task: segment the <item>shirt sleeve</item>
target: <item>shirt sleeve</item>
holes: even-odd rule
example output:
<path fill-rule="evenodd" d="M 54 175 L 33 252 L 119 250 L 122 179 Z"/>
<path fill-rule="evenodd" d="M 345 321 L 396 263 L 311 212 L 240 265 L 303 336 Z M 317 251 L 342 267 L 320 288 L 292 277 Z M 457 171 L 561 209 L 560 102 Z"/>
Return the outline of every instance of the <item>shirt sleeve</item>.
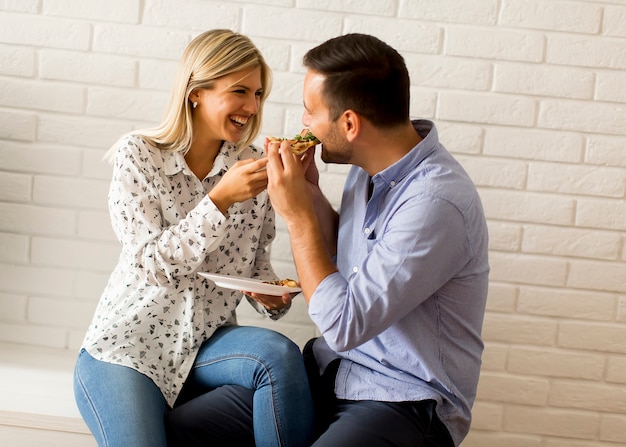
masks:
<path fill-rule="evenodd" d="M 200 266 L 207 252 L 212 251 L 226 231 L 225 224 L 226 218 L 206 195 L 192 211 L 172 225 L 166 224 L 161 208 L 174 199 L 160 181 L 160 170 L 155 158 L 160 155 L 152 152 L 137 138 L 130 137 L 121 141 L 117 149 L 108 200 L 113 229 L 122 246 L 124 254 L 134 259 L 135 267 L 145 274 L 149 283 L 155 285 L 164 285 L 174 282 L 177 276 L 191 274 Z"/>
<path fill-rule="evenodd" d="M 422 199 L 413 198 L 405 203 L 395 212 L 391 221 L 382 230 L 381 234 L 370 240 L 365 234 L 366 254 L 360 259 L 356 259 L 352 271 L 332 274 L 323 280 L 311 297 L 309 311 L 310 315 L 331 348 L 337 352 L 346 351 L 362 344 L 375 337 L 408 314 L 451 279 L 470 259 L 469 246 L 463 217 L 460 211 L 446 200 L 432 198 Z M 356 250 L 356 247 L 343 246 L 341 250 Z"/>

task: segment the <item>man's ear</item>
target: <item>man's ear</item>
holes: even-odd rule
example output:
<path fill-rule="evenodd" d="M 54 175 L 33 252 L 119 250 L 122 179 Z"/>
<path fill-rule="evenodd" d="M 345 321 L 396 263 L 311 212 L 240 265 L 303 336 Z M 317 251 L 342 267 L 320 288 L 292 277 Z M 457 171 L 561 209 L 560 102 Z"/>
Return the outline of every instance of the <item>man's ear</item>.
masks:
<path fill-rule="evenodd" d="M 359 134 L 361 130 L 361 117 L 357 113 L 350 109 L 344 111 L 339 119 L 345 137 L 349 142 L 353 142 Z"/>

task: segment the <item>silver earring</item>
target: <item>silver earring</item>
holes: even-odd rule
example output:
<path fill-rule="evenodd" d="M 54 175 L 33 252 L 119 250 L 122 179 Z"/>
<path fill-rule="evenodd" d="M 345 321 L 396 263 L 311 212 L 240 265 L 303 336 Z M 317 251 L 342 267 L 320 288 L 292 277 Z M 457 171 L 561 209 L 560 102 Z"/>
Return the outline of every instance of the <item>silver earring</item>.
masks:
<path fill-rule="evenodd" d="M 195 101 L 192 103 L 193 108 L 195 109 L 197 107 L 198 103 L 199 102 Z"/>

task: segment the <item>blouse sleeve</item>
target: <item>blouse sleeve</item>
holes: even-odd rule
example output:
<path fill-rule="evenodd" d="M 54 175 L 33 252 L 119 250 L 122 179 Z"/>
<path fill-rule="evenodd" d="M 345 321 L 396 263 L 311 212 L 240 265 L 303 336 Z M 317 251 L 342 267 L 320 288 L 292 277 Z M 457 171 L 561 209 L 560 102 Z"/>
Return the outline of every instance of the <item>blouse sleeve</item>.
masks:
<path fill-rule="evenodd" d="M 201 264 L 206 254 L 214 249 L 226 231 L 226 218 L 206 195 L 195 208 L 173 225 L 166 224 L 162 208 L 168 202 L 161 199 L 170 192 L 164 190 L 162 182 L 158 181 L 160 167 L 155 157 L 160 155 L 149 150 L 138 137 L 128 137 L 120 141 L 115 157 L 113 174 L 108 199 L 113 230 L 121 243 L 124 254 L 134 259 L 134 266 L 140 274 L 146 275 L 148 282 L 155 285 L 163 285 L 174 282 L 177 276 L 192 274 Z"/>
<path fill-rule="evenodd" d="M 271 265 L 269 247 L 273 241 L 275 236 L 275 212 L 268 198 L 266 205 L 268 207 L 264 216 L 264 221 L 256 253 L 255 264 L 254 264 L 252 276 L 264 280 L 275 280 L 277 277 Z M 290 307 L 289 305 L 279 310 L 269 310 L 254 300 L 246 296 L 247 299 L 251 306 L 258 312 L 269 317 L 274 320 L 281 318 L 286 314 Z"/>
<path fill-rule="evenodd" d="M 257 247 L 255 261 L 252 273 L 252 277 L 253 277 L 265 280 L 273 280 L 277 278 L 270 261 L 270 256 L 269 247 L 275 237 L 275 213 L 268 197 L 266 204 L 266 211 L 264 215 L 264 219 L 259 241 Z"/>

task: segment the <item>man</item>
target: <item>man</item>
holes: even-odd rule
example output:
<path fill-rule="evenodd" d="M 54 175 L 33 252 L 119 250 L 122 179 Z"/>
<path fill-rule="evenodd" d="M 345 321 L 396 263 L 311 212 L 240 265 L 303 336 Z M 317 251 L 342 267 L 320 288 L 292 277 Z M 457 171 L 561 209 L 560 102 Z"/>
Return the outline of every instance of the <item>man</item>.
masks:
<path fill-rule="evenodd" d="M 352 164 L 345 186 L 339 215 L 321 193 L 312 149 L 300 159 L 289 151 L 287 143 L 266 143 L 269 198 L 284 219 L 291 239 L 293 255 L 309 313 L 323 336 L 310 342 L 303 351 L 310 367 L 310 377 L 321 433 L 314 446 L 457 446 L 468 433 L 480 368 L 483 347 L 481 332 L 488 285 L 488 236 L 483 210 L 477 191 L 464 170 L 439 142 L 433 122 L 409 120 L 409 76 L 403 58 L 391 47 L 371 35 L 351 34 L 331 39 L 306 53 L 304 60 L 306 71 L 303 90 L 304 124 L 322 141 L 322 160 L 327 163 Z"/>

